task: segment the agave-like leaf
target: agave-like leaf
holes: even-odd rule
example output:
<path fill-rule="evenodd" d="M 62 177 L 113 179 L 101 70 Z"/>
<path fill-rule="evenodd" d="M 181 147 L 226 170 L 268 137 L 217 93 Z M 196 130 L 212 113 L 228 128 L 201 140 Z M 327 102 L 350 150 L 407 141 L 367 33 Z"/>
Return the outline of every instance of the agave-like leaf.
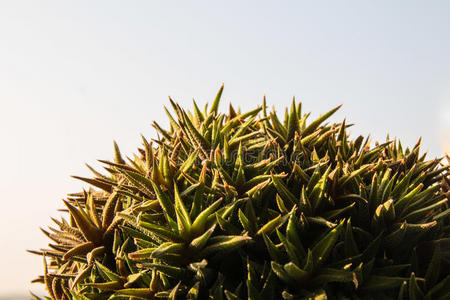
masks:
<path fill-rule="evenodd" d="M 372 144 L 370 137 L 351 137 L 348 132 L 350 125 L 346 120 L 336 123 L 328 121 L 340 106 L 309 122 L 310 113 L 294 100 L 283 116 L 268 111 L 265 96 L 262 105 L 245 113 L 230 104 L 228 113 L 219 113 L 223 84 L 209 109 L 194 101 L 192 112 L 183 108 L 169 97 L 171 111 L 164 108 L 171 124 L 169 129 L 153 123 L 158 138 L 148 140 L 142 136 L 142 144 L 135 155 L 124 156 L 114 141 L 114 159 L 103 161 L 105 174 L 89 167 L 94 178 L 75 177 L 95 188 L 68 195 L 64 212 L 69 218 L 54 221 L 54 226 L 41 230 L 51 241 L 47 249 L 29 251 L 44 257 L 44 274 L 33 281 L 44 283 L 51 299 L 252 299 L 364 299 L 370 297 L 393 299 L 447 299 L 449 294 L 450 244 L 450 210 L 448 202 L 450 190 L 450 166 L 442 159 L 427 160 L 420 152 L 420 141 L 411 148 L 395 140 Z"/>

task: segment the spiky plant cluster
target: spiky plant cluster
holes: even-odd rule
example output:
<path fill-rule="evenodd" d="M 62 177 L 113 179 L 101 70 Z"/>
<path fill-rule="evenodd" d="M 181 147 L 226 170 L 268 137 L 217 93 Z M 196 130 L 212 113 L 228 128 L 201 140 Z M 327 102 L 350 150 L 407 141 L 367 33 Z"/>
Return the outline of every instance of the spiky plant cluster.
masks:
<path fill-rule="evenodd" d="M 160 137 L 150 142 L 144 138 L 142 147 L 133 159 L 124 160 L 117 147 L 115 161 L 104 161 L 107 176 L 93 170 L 94 178 L 79 178 L 97 189 L 70 195 L 65 203 L 70 219 L 54 220 L 56 227 L 43 231 L 52 241 L 47 250 L 32 251 L 44 257 L 45 273 L 35 281 L 45 283 L 51 299 L 366 299 L 450 299 L 450 210 L 447 202 L 450 196 L 449 165 L 439 159 L 429 160 L 419 153 L 419 144 L 405 150 L 397 140 L 371 146 L 370 138 L 357 137 L 350 140 L 347 123 L 324 123 L 339 107 L 311 122 L 307 121 L 310 113 L 302 114 L 302 105 L 294 102 L 281 121 L 274 111 L 267 113 L 265 99 L 262 106 L 244 114 L 230 106 L 228 115 L 217 112 L 223 86 L 210 107 L 202 110 L 194 103 L 193 114 L 171 100 L 172 114 L 166 109 L 171 125 L 168 131 L 153 123 Z"/>

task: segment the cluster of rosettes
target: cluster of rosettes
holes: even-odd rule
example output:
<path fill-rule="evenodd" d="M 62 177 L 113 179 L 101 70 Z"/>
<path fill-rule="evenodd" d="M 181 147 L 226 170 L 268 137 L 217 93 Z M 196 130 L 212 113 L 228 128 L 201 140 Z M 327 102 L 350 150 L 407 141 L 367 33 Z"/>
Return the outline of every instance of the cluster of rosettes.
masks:
<path fill-rule="evenodd" d="M 201 110 L 194 101 L 193 114 L 171 100 L 172 114 L 166 109 L 172 127 L 167 131 L 154 122 L 159 138 L 151 141 L 144 139 L 139 153 L 132 158 L 123 159 L 115 143 L 115 161 L 100 161 L 105 165 L 106 175 L 91 169 L 95 178 L 79 178 L 97 189 L 69 195 L 65 203 L 70 219 L 53 220 L 57 226 L 43 231 L 52 241 L 48 248 L 33 252 L 44 257 L 44 275 L 35 280 L 45 284 L 51 299 L 307 299 L 365 299 L 369 297 L 384 299 L 450 299 L 450 210 L 447 202 L 450 197 L 449 165 L 440 159 L 428 160 L 419 153 L 419 144 L 404 150 L 398 140 L 372 146 L 369 137 L 349 138 L 346 121 L 330 124 L 325 122 L 339 107 L 330 111 L 311 122 L 307 121 L 309 113 L 304 114 L 300 103 L 294 102 L 281 121 L 274 110 L 267 113 L 265 98 L 262 106 L 243 114 L 230 105 L 228 115 L 217 112 L 223 85 L 212 105 Z"/>

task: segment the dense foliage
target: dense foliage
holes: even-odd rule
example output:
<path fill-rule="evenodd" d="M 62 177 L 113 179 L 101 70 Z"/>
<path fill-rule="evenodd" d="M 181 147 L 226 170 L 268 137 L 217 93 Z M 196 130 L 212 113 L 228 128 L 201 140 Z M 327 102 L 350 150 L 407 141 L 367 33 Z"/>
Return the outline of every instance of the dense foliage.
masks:
<path fill-rule="evenodd" d="M 102 174 L 91 168 L 95 178 L 76 177 L 96 188 L 69 195 L 65 202 L 69 219 L 54 220 L 56 227 L 43 231 L 52 241 L 48 248 L 33 252 L 44 257 L 44 275 L 35 280 L 45 284 L 51 299 L 328 299 L 450 299 L 450 210 L 447 202 L 450 197 L 449 165 L 441 159 L 428 160 L 419 151 L 419 144 L 405 149 L 395 140 L 372 146 L 369 138 L 359 136 L 351 140 L 345 122 L 329 124 L 325 122 L 339 107 L 333 109 L 312 122 L 308 122 L 309 113 L 303 113 L 301 104 L 294 101 L 281 120 L 274 111 L 267 113 L 265 98 L 262 106 L 244 114 L 230 105 L 228 114 L 218 113 L 223 86 L 210 107 L 201 109 L 194 103 L 192 114 L 170 100 L 173 112 L 166 110 L 172 127 L 167 131 L 154 122 L 159 138 L 151 141 L 145 139 L 134 158 L 123 159 L 115 143 L 115 161 L 102 161 L 108 174 Z"/>

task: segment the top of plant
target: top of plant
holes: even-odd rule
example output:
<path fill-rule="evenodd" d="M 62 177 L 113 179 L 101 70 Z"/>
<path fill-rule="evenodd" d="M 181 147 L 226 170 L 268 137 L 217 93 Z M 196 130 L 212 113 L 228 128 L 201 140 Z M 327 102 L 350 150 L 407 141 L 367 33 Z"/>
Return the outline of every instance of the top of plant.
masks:
<path fill-rule="evenodd" d="M 70 219 L 53 220 L 57 227 L 42 231 L 53 241 L 48 248 L 33 252 L 44 257 L 44 274 L 34 281 L 45 283 L 50 299 L 328 299 L 360 299 L 369 295 L 386 299 L 444 299 L 450 295 L 450 210 L 447 202 L 450 196 L 449 166 L 440 159 L 427 160 L 419 151 L 420 142 L 406 150 L 398 140 L 372 145 L 369 138 L 361 136 L 351 139 L 347 133 L 347 122 L 326 123 L 339 106 L 312 121 L 307 120 L 310 114 L 302 112 L 302 105 L 294 101 L 281 120 L 274 111 L 267 112 L 265 98 L 262 106 L 244 113 L 230 105 L 228 114 L 218 112 L 223 85 L 210 108 L 200 109 L 194 101 L 193 112 L 186 111 L 170 99 L 173 113 L 166 109 L 171 125 L 168 131 L 154 122 L 159 138 L 148 142 L 143 136 L 143 144 L 134 158 L 123 158 L 115 143 L 115 161 L 102 160 L 107 174 L 92 169 L 94 178 L 77 177 L 96 188 L 69 195 L 65 203 Z"/>

